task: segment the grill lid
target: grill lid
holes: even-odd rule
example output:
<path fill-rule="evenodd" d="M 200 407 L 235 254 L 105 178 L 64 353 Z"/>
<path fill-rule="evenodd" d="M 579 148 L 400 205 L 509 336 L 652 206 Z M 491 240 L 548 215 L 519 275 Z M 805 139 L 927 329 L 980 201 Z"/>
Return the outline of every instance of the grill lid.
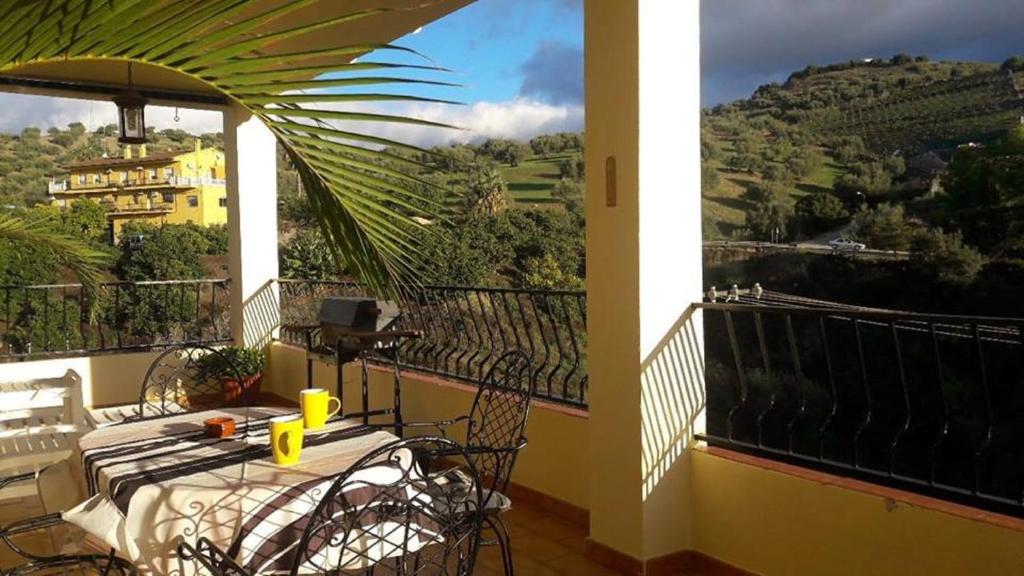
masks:
<path fill-rule="evenodd" d="M 400 311 L 398 305 L 392 301 L 378 300 L 361 297 L 327 297 L 322 302 L 318 317 L 321 327 L 326 333 L 336 336 L 357 335 L 361 333 L 372 333 L 390 330 L 400 316 Z"/>

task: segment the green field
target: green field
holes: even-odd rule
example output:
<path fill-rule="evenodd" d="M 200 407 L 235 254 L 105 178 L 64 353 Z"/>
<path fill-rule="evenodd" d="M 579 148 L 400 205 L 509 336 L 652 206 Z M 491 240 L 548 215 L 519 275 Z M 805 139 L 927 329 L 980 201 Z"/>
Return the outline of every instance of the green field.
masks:
<path fill-rule="evenodd" d="M 546 158 L 538 157 L 526 160 L 515 167 L 504 165 L 499 168 L 502 177 L 507 184 L 510 197 L 517 204 L 526 205 L 556 204 L 560 201 L 551 197 L 551 192 L 560 179 L 559 166 L 563 159 L 579 157 L 579 153 L 564 153 L 551 155 Z"/>

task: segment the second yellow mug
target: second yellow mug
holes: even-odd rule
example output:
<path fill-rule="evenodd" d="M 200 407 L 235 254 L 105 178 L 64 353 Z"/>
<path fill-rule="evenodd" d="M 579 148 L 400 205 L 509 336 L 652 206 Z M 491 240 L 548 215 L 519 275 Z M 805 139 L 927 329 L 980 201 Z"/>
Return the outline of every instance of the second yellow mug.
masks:
<path fill-rule="evenodd" d="M 283 466 L 290 466 L 299 462 L 303 441 L 303 417 L 298 414 L 285 415 L 270 419 L 270 437 L 273 456 L 276 463 Z"/>
<path fill-rule="evenodd" d="M 337 414 L 341 408 L 341 402 L 338 398 L 330 396 L 328 391 L 324 389 L 314 388 L 302 390 L 300 394 L 300 402 L 306 429 L 315 430 L 323 427 L 329 418 Z M 331 402 L 335 402 L 336 406 L 334 410 L 330 410 L 330 406 Z"/>

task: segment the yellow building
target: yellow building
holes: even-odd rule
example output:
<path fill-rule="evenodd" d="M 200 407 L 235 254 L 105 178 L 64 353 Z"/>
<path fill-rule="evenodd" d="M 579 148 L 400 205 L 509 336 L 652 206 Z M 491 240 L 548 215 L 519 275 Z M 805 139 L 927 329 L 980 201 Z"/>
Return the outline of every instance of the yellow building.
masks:
<path fill-rule="evenodd" d="M 155 224 L 171 223 L 176 224 L 192 223 L 203 226 L 227 223 L 227 195 L 225 183 L 225 157 L 222 151 L 212 148 L 203 148 L 198 138 L 192 152 L 148 154 L 145 143 L 133 151 L 133 146 L 126 146 L 122 157 L 90 159 L 68 165 L 68 180 L 50 182 L 49 189 L 53 205 L 65 208 L 76 199 L 89 198 L 107 207 L 112 241 L 117 242 L 123 227 L 128 221 L 143 221 Z"/>

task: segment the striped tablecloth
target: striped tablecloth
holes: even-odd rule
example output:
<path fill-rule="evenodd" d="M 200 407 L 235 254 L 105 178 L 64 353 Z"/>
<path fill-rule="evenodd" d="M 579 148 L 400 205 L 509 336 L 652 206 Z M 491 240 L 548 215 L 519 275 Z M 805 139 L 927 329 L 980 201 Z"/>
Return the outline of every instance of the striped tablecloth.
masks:
<path fill-rule="evenodd" d="M 204 535 L 226 550 L 232 545 L 245 522 L 266 511 L 267 505 L 305 485 L 339 474 L 373 449 L 396 439 L 392 434 L 363 426 L 360 420 L 333 421 L 321 430 L 306 435 L 300 464 L 285 468 L 274 464 L 269 445 L 269 418 L 294 411 L 294 409 L 257 407 L 209 411 L 133 423 L 97 430 L 80 438 L 76 461 L 87 493 L 93 497 L 68 520 L 86 526 L 144 571 L 160 574 L 191 574 L 196 566 L 180 561 L 173 552 L 180 536 L 192 540 Z M 228 439 L 210 439 L 203 436 L 202 421 L 215 416 L 231 416 L 237 423 L 236 437 Z"/>

